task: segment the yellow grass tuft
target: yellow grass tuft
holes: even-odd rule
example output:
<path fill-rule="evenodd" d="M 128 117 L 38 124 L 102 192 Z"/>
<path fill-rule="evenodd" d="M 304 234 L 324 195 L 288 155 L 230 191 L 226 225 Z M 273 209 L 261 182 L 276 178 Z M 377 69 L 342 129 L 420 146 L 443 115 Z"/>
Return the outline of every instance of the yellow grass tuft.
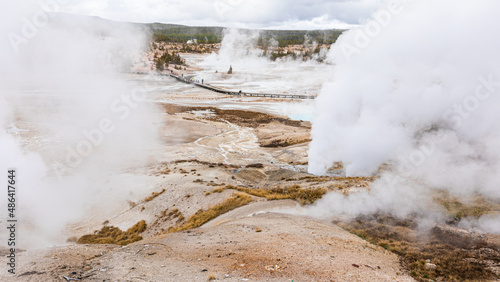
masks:
<path fill-rule="evenodd" d="M 226 187 L 219 187 L 221 188 L 216 188 L 211 192 L 216 193 L 220 193 L 227 189 Z"/>
<path fill-rule="evenodd" d="M 116 227 L 112 226 L 105 226 L 100 230 L 95 232 L 95 234 L 90 234 L 84 235 L 77 240 L 77 244 L 107 244 L 126 245 L 143 239 L 138 235 L 146 230 L 147 226 L 146 221 L 142 220 L 130 228 L 125 232 Z"/>
<path fill-rule="evenodd" d="M 144 202 L 148 202 L 154 199 L 165 192 L 167 190 L 163 189 L 161 190 L 163 191 L 157 192 L 153 192 L 151 195 L 144 199 Z"/>
<path fill-rule="evenodd" d="M 263 189 L 254 189 L 242 187 L 238 187 L 227 185 L 221 190 L 230 189 L 235 190 L 249 194 L 258 197 L 266 198 L 268 200 L 272 200 L 291 199 L 299 201 L 303 205 L 311 204 L 322 197 L 328 190 L 324 188 L 318 188 L 304 189 L 297 185 L 282 188 L 278 187 L 267 190 Z"/>
<path fill-rule="evenodd" d="M 216 217 L 234 209 L 247 204 L 251 201 L 251 197 L 245 194 L 241 193 L 236 193 L 232 196 L 221 203 L 214 206 L 206 210 L 202 209 L 199 210 L 184 223 L 184 224 L 177 228 L 173 228 L 169 229 L 169 232 L 174 232 L 187 230 L 199 227 L 205 223 Z"/>
<path fill-rule="evenodd" d="M 481 197 L 477 197 L 464 203 L 460 201 L 456 198 L 444 193 L 439 196 L 434 197 L 434 200 L 445 208 L 448 215 L 450 216 L 459 218 L 472 217 L 478 218 L 486 214 L 493 213 L 500 211 L 500 205 L 491 202 Z"/>

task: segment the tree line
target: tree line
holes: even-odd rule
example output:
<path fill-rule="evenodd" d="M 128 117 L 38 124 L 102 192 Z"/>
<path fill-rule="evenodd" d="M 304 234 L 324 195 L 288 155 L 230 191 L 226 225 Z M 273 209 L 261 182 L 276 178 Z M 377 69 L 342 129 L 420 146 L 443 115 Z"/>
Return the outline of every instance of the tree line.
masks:
<path fill-rule="evenodd" d="M 218 43 L 222 42 L 224 27 L 193 27 L 177 25 L 163 24 L 148 24 L 153 36 L 154 42 L 165 42 L 186 43 L 190 40 L 193 41 L 196 39 L 197 43 L 210 44 Z M 261 31 L 258 41 L 259 47 L 266 47 L 272 38 L 278 42 L 279 47 L 302 44 L 307 40 L 321 44 L 334 44 L 337 38 L 346 30 L 332 29 L 330 30 L 265 30 Z M 240 31 L 249 33 L 254 32 L 251 30 L 243 29 Z"/>
<path fill-rule="evenodd" d="M 174 64 L 176 69 L 177 69 L 177 65 L 186 65 L 184 60 L 181 58 L 179 54 L 175 53 L 174 52 L 170 53 L 166 51 L 160 56 L 157 54 L 154 55 L 154 62 L 157 70 L 162 71 L 166 68 L 168 68 L 169 64 Z"/>

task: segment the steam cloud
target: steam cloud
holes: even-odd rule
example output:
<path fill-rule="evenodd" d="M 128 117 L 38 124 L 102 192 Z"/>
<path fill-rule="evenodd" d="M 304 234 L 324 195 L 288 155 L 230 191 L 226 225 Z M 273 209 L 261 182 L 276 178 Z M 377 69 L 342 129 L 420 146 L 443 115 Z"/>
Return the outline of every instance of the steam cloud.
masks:
<path fill-rule="evenodd" d="M 369 192 L 355 193 L 347 197 L 336 194 L 328 195 L 309 211 L 313 214 L 342 214 L 355 215 L 386 211 L 401 216 L 429 211 L 430 191 L 443 190 L 457 197 L 478 194 L 495 199 L 500 198 L 500 147 L 500 111 L 500 40 L 495 30 L 500 23 L 497 13 L 500 9 L 500 3 L 493 1 L 462 2 L 421 0 L 410 1 L 378 11 L 366 25 L 343 34 L 328 54 L 335 64 L 333 81 L 325 84 L 317 100 L 309 156 L 309 172 L 316 174 L 325 174 L 335 161 L 343 161 L 347 175 L 372 175 L 385 163 L 390 167 L 374 184 Z M 487 231 L 498 232 L 498 218 L 481 219 L 478 224 Z"/>
<path fill-rule="evenodd" d="M 197 74 L 211 84 L 221 83 L 225 88 L 229 85 L 235 85 L 240 89 L 250 92 L 275 93 L 317 94 L 322 83 L 327 80 L 332 65 L 320 64 L 315 59 L 304 61 L 300 58 L 294 59 L 289 57 L 279 58 L 274 62 L 269 59 L 271 51 L 278 51 L 278 41 L 270 38 L 266 57 L 257 45 L 260 34 L 258 31 L 233 29 L 225 29 L 219 52 L 210 54 L 199 64 L 208 71 Z M 311 42 L 307 38 L 303 39 L 307 41 L 311 52 L 316 48 L 317 43 Z M 227 72 L 231 65 L 233 69 L 233 75 L 228 77 L 220 75 Z M 315 55 L 320 57 L 326 49 Z M 307 75 L 313 73 L 311 70 L 315 70 L 314 75 Z"/>
<path fill-rule="evenodd" d="M 97 19 L 91 20 L 57 13 L 62 1 L 28 1 L 3 3 L 0 15 L 0 146 L 1 153 L 0 168 L 6 176 L 7 169 L 17 169 L 17 204 L 16 215 L 22 227 L 18 233 L 18 247 L 23 249 L 64 243 L 67 237 L 64 232 L 66 224 L 78 219 L 92 209 L 112 208 L 111 202 L 123 201 L 130 191 L 140 188 L 141 182 L 132 176 L 126 176 L 123 170 L 143 163 L 148 156 L 147 148 L 155 149 L 157 130 L 155 124 L 155 117 L 150 114 L 152 105 L 143 101 L 146 97 L 142 89 L 126 80 L 120 72 L 128 70 L 145 46 L 146 41 L 145 32 L 124 24 L 111 24 Z M 6 211 L 7 196 L 5 191 L 0 197 L 2 210 Z M 25 139 L 19 130 L 29 130 L 29 137 Z M 2 229 L 1 234 L 6 241 L 6 232 Z"/>

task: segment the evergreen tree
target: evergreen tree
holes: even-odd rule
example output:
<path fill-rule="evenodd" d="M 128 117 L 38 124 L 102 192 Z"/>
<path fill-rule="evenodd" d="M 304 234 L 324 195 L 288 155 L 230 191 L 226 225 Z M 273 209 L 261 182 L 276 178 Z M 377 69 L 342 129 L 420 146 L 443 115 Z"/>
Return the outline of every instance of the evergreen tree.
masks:
<path fill-rule="evenodd" d="M 156 69 L 159 71 L 163 71 L 164 69 L 164 62 L 161 60 L 157 60 L 156 63 Z"/>

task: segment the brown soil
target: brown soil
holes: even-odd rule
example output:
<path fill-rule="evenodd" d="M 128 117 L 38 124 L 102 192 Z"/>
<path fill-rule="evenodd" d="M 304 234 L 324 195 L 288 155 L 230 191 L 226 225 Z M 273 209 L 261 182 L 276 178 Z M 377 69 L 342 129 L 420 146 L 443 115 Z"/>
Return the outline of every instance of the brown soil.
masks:
<path fill-rule="evenodd" d="M 280 124 L 295 127 L 299 127 L 310 128 L 310 123 L 307 122 L 291 120 L 287 118 L 259 112 L 239 110 L 225 110 L 213 107 L 196 107 L 184 106 L 173 104 L 165 104 L 163 106 L 167 113 L 174 114 L 196 111 L 209 111 L 213 112 L 213 115 L 204 118 L 208 120 L 218 121 L 225 120 L 240 126 L 250 127 L 255 128 L 261 125 L 276 122 Z"/>
<path fill-rule="evenodd" d="M 169 104 L 163 105 L 167 113 L 172 114 L 196 111 L 209 111 L 214 114 L 198 119 L 203 120 L 223 122 L 226 121 L 242 127 L 256 128 L 256 134 L 262 147 L 288 147 L 294 145 L 302 144 L 310 142 L 310 123 L 307 122 L 291 120 L 285 117 L 279 117 L 264 113 L 250 111 L 236 110 L 224 110 L 212 107 L 192 107 Z"/>
<path fill-rule="evenodd" d="M 309 123 L 302 122 L 295 125 L 291 125 L 285 124 L 279 121 L 273 121 L 267 124 L 262 124 L 257 127 L 256 132 L 257 137 L 258 137 L 262 147 L 287 147 L 295 145 L 302 144 L 310 142 L 310 127 Z"/>
<path fill-rule="evenodd" d="M 496 280 L 500 278 L 500 236 L 475 233 L 445 225 L 439 225 L 427 231 L 419 230 L 417 224 L 417 218 L 398 219 L 388 215 L 375 215 L 371 217 L 360 217 L 351 222 L 338 222 L 339 226 L 344 227 L 360 237 L 374 244 L 382 247 L 399 255 L 402 264 L 417 281 L 431 281 Z"/>
<path fill-rule="evenodd" d="M 19 276 L 16 281 L 64 281 L 63 276 L 86 281 L 207 281 L 211 275 L 217 280 L 230 281 L 241 281 L 247 279 L 254 281 L 365 281 L 412 281 L 397 264 L 397 257 L 381 248 L 373 246 L 365 241 L 333 225 L 308 218 L 270 213 L 249 215 L 258 210 L 262 210 L 267 208 L 256 203 L 225 214 L 231 218 L 222 222 L 209 222 L 202 228 L 152 237 L 123 247 L 112 245 L 76 245 L 54 248 L 49 251 L 31 251 L 20 254 Z M 237 216 L 236 212 L 244 212 L 244 217 Z"/>
<path fill-rule="evenodd" d="M 62 281 L 72 278 L 84 281 L 205 281 L 209 280 L 240 281 L 247 279 L 254 281 L 372 281 L 453 280 L 498 279 L 499 249 L 498 238 L 463 232 L 448 226 L 437 227 L 423 236 L 412 218 L 402 220 L 380 215 L 347 222 L 314 219 L 309 217 L 283 214 L 279 210 L 292 210 L 321 198 L 327 190 L 343 193 L 369 188 L 375 177 L 319 177 L 305 173 L 302 166 L 307 163 L 307 144 L 311 124 L 259 112 L 219 109 L 211 107 L 190 107 L 166 104 L 164 135 L 183 136 L 172 142 L 166 137 L 162 149 L 149 165 L 127 171 L 128 175 L 140 176 L 144 184 L 132 192 L 126 200 L 113 202 L 113 209 L 94 208 L 82 221 L 68 227 L 69 245 L 18 253 L 17 281 Z M 443 198 L 454 215 L 471 215 L 496 209 L 486 209 L 480 201 L 475 209 L 458 204 L 455 200 Z M 86 234 L 104 236 L 92 238 L 104 244 L 75 244 L 76 239 Z M 130 239 L 134 234 L 144 239 L 122 246 L 115 245 L 108 238 Z M 7 281 L 13 277 L 2 270 L 0 280 Z M 335 164 L 331 172 L 343 172 L 342 164 Z M 193 111 L 212 112 L 206 115 L 196 115 Z M 134 225 L 140 221 L 145 230 Z"/>

